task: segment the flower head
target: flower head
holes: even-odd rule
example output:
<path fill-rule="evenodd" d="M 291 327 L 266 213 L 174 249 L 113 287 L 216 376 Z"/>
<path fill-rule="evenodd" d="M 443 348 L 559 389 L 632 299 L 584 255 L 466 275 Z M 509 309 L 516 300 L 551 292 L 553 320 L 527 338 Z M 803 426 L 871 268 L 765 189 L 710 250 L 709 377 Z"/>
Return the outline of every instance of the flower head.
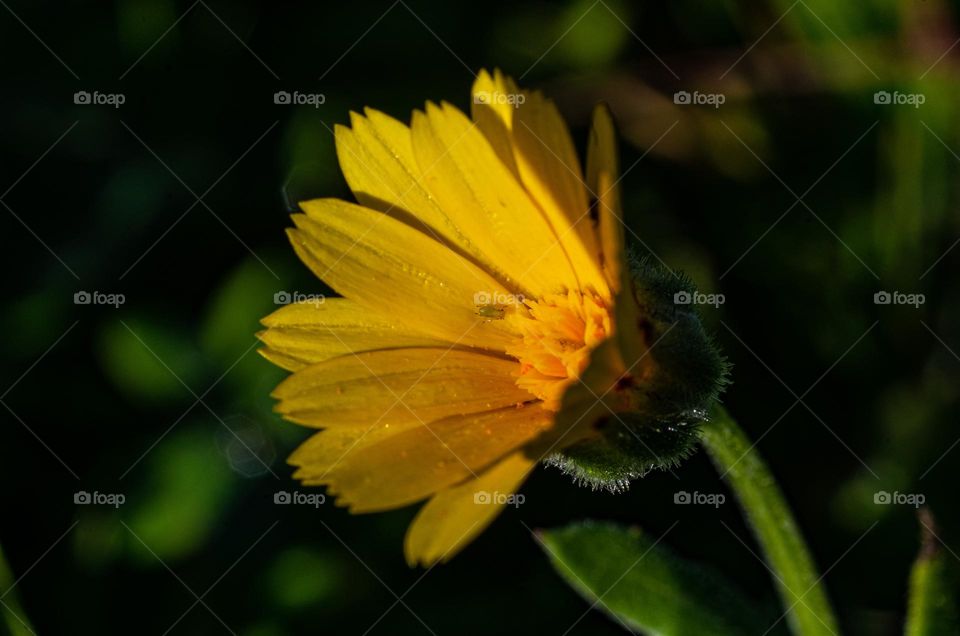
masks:
<path fill-rule="evenodd" d="M 679 454 L 689 448 L 690 427 L 722 375 L 720 358 L 689 387 L 685 362 L 671 363 L 650 352 L 661 338 L 679 348 L 700 325 L 662 300 L 686 283 L 627 264 L 617 184 L 617 156 L 613 124 L 605 107 L 595 109 L 584 172 L 568 129 L 554 104 L 539 93 L 520 91 L 509 77 L 483 71 L 474 84 L 471 118 L 447 102 L 414 112 L 410 126 L 372 109 L 351 116 L 351 127 L 336 127 L 337 152 L 342 171 L 359 204 L 330 198 L 303 202 L 288 235 L 302 261 L 343 298 L 286 306 L 264 319 L 263 356 L 293 373 L 273 392 L 284 418 L 319 430 L 289 458 L 303 484 L 323 486 L 353 512 L 383 511 L 428 499 L 408 531 L 404 549 L 410 564 L 448 560 L 487 526 L 539 461 L 546 459 L 594 485 L 615 485 Z M 621 424 L 636 440 L 623 441 L 611 422 Z M 638 440 L 651 451 L 644 454 L 631 447 Z M 665 386 L 680 376 L 679 389 Z M 684 322 L 672 339 L 667 333 Z"/>

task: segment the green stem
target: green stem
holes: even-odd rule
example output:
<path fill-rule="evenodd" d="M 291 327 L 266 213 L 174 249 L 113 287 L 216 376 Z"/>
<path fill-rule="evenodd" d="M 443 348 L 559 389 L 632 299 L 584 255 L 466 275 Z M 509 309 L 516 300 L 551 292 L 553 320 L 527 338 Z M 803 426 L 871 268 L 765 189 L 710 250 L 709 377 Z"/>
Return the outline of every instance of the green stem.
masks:
<path fill-rule="evenodd" d="M 765 463 L 738 425 L 722 407 L 717 407 L 712 414 L 712 420 L 702 427 L 702 441 L 713 462 L 736 496 L 771 568 L 792 632 L 798 636 L 837 636 L 839 632 L 836 620 L 805 543 L 781 491 Z"/>
<path fill-rule="evenodd" d="M 951 634 L 957 634 L 960 623 L 950 584 L 949 562 L 937 537 L 936 526 L 932 513 L 924 507 L 919 512 L 920 522 L 923 528 L 921 551 L 914 564 L 910 576 L 908 610 L 904 636 L 945 636 Z"/>

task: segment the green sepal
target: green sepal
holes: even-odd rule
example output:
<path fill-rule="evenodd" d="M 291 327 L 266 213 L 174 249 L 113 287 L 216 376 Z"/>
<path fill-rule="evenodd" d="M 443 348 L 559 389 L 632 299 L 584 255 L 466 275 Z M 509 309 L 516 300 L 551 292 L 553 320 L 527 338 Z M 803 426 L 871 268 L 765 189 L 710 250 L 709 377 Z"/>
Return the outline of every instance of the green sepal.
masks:
<path fill-rule="evenodd" d="M 671 469 L 695 451 L 699 440 L 698 426 L 728 382 L 729 365 L 702 325 L 696 305 L 675 302 L 679 295 L 696 295 L 696 288 L 687 276 L 671 272 L 657 262 L 631 254 L 627 259 L 633 287 L 632 301 L 637 303 L 641 324 L 616 327 L 641 329 L 648 348 L 643 365 L 654 370 L 649 377 L 629 388 L 637 410 L 606 415 L 594 424 L 601 435 L 575 444 L 548 457 L 545 463 L 558 467 L 578 482 L 593 488 L 618 492 L 627 487 L 631 481 L 657 469 Z"/>

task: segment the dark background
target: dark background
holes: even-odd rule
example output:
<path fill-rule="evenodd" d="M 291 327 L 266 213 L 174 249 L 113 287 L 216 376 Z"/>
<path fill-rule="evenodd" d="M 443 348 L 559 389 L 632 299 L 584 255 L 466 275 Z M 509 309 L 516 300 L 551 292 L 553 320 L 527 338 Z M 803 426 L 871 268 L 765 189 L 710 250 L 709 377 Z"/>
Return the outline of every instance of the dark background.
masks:
<path fill-rule="evenodd" d="M 456 559 L 425 574 L 403 564 L 402 535 L 416 509 L 354 517 L 328 503 L 319 509 L 273 504 L 274 492 L 297 488 L 283 459 L 309 433 L 274 416 L 269 392 L 283 374 L 256 355 L 254 334 L 278 291 L 329 292 L 295 258 L 284 237 L 290 201 L 317 196 L 350 196 L 336 165 L 331 128 L 367 104 L 404 120 L 428 98 L 468 107 L 472 72 L 496 66 L 555 97 L 582 143 L 591 105 L 608 100 L 623 133 L 624 196 L 630 227 L 655 256 L 727 300 L 703 316 L 735 367 L 724 402 L 758 444 L 796 511 L 848 634 L 899 634 L 909 567 L 919 543 L 913 507 L 873 504 L 877 491 L 923 494 L 940 521 L 939 537 L 960 552 L 957 429 L 960 332 L 958 177 L 959 173 L 957 6 L 937 1 L 836 3 L 830 0 L 637 3 L 615 0 L 554 2 L 240 3 L 151 0 L 97 3 L 2 1 L 0 11 L 0 65 L 3 69 L 2 246 L 2 464 L 0 606 L 13 633 L 27 633 L 20 618 L 40 634 L 233 633 L 259 636 L 310 633 L 530 633 L 616 634 L 622 629 L 586 604 L 556 576 L 529 531 L 590 517 L 640 524 L 662 540 L 683 555 L 714 564 L 761 602 L 772 599 L 772 583 L 737 509 L 673 505 L 675 491 L 726 492 L 702 452 L 674 472 L 650 475 L 619 496 L 581 490 L 554 469 L 538 470 L 524 489 L 526 504 L 506 512 Z M 273 104 L 278 90 L 324 94 L 320 108 Z M 920 308 L 873 304 L 880 290 L 925 294 Z M 673 104 L 678 90 L 724 94 L 721 107 Z M 120 308 L 73 304 L 78 291 L 124 294 Z M 123 506 L 74 505 L 77 491 L 124 494 Z M 875 104 L 876 90 L 924 95 L 922 106 Z M 123 94 L 122 106 L 74 104 L 76 91 Z"/>

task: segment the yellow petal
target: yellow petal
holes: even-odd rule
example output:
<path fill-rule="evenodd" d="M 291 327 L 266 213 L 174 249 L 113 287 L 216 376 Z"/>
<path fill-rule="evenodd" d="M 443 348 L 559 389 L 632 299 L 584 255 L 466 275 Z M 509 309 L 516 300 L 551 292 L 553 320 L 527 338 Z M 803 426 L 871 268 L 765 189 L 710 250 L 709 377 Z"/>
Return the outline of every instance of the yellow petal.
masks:
<path fill-rule="evenodd" d="M 407 225 L 382 213 L 337 199 L 320 199 L 300 203 L 306 215 L 292 215 L 298 229 L 287 230 L 295 251 L 314 273 L 338 292 L 370 311 L 378 313 L 427 336 L 466 346 L 502 351 L 517 335 L 505 320 L 490 320 L 478 316 L 476 295 L 480 293 L 508 295 L 508 291 L 489 275 L 439 243 Z"/>
<path fill-rule="evenodd" d="M 553 414 L 535 404 L 464 416 L 455 416 L 411 428 L 351 452 L 325 479 L 330 493 L 339 497 L 337 505 L 346 505 L 354 512 L 373 512 L 411 504 L 445 488 L 475 476 L 496 461 L 525 444 L 550 427 Z"/>
<path fill-rule="evenodd" d="M 485 69 L 480 71 L 472 88 L 471 115 L 477 126 L 490 143 L 494 151 L 508 169 L 519 179 L 520 175 L 514 155 L 512 135 L 513 119 L 516 106 L 508 100 L 521 94 L 518 88 L 511 78 L 505 76 L 496 68 L 492 77 Z"/>
<path fill-rule="evenodd" d="M 280 400 L 275 409 L 291 420 L 305 425 L 325 428 L 356 424 L 377 427 L 415 422 L 429 422 L 455 415 L 463 415 L 515 405 L 531 400 L 531 395 L 516 385 L 513 375 L 518 365 L 515 361 L 471 351 L 454 350 L 446 347 L 385 350 L 340 356 L 308 367 L 291 375 L 274 390 L 273 396 Z"/>
<path fill-rule="evenodd" d="M 545 214 L 559 238 L 577 273 L 581 286 L 589 286 L 609 300 L 610 292 L 600 264 L 600 249 L 593 222 L 589 213 L 589 202 L 579 161 L 568 127 L 553 102 L 538 92 L 520 91 L 512 79 L 495 70 L 493 76 L 483 70 L 473 84 L 472 117 L 502 162 L 516 177 Z"/>
<path fill-rule="evenodd" d="M 420 169 L 414 156 L 410 127 L 378 111 L 367 108 L 365 117 L 351 112 L 351 128 L 336 125 L 335 133 L 338 156 L 342 171 L 355 196 L 361 204 L 388 214 L 447 244 L 502 282 L 509 278 L 500 262 L 488 255 L 483 246 L 469 240 L 451 216 L 440 206 L 425 187 Z M 529 290 L 508 285 L 515 294 L 529 293 Z"/>
<path fill-rule="evenodd" d="M 353 453 L 367 446 L 375 444 L 421 424 L 417 422 L 401 425 L 379 426 L 346 426 L 330 428 L 314 434 L 299 446 L 290 456 L 286 462 L 298 467 L 292 476 L 306 485 L 318 486 L 327 483 L 327 475 L 335 469 Z"/>
<path fill-rule="evenodd" d="M 597 213 L 604 272 L 611 286 L 616 292 L 614 304 L 616 337 L 627 368 L 634 366 L 646 353 L 647 347 L 653 344 L 645 342 L 641 322 L 641 312 L 633 292 L 633 287 L 626 261 L 625 227 L 618 184 L 619 176 L 619 165 L 616 132 L 611 113 L 604 104 L 600 104 L 594 110 L 588 146 L 587 171 L 588 185 L 598 198 L 594 203 Z"/>
<path fill-rule="evenodd" d="M 301 359 L 285 354 L 270 348 L 259 348 L 258 351 L 263 357 L 277 366 L 289 371 L 293 371 L 303 367 L 304 363 Z M 259 337 L 265 332 L 261 332 L 256 335 Z"/>
<path fill-rule="evenodd" d="M 430 235 L 444 238 L 465 249 L 471 247 L 456 227 L 432 198 L 422 184 L 417 163 L 413 154 L 410 129 L 400 121 L 373 109 L 365 109 L 366 117 L 351 112 L 351 127 L 335 126 L 335 137 L 339 164 L 350 187 L 359 202 L 364 206 L 384 212 L 416 227 L 422 228 Z"/>
<path fill-rule="evenodd" d="M 438 561 L 445 562 L 451 558 L 488 526 L 504 507 L 507 495 L 515 493 L 537 462 L 520 451 L 510 455 L 480 475 L 460 485 L 439 492 L 422 508 L 408 530 L 405 540 L 405 553 L 408 563 L 413 566 L 419 563 L 427 567 Z M 486 495 L 490 495 L 490 503 L 482 503 L 487 499 Z"/>
<path fill-rule="evenodd" d="M 604 271 L 613 290 L 619 290 L 622 284 L 621 277 L 624 269 L 625 249 L 624 226 L 618 185 L 619 167 L 616 133 L 611 114 L 605 104 L 599 104 L 594 108 L 593 121 L 588 141 L 587 162 L 587 185 L 596 197 L 595 204 L 601 247 L 601 255 Z"/>
<path fill-rule="evenodd" d="M 390 319 L 374 313 L 346 298 L 328 298 L 322 303 L 310 302 L 289 304 L 272 313 L 261 321 L 268 329 L 257 334 L 266 347 L 260 353 L 283 368 L 293 371 L 344 354 L 385 349 L 440 346 L 442 341 L 424 336 Z"/>
<path fill-rule="evenodd" d="M 482 247 L 488 260 L 500 264 L 509 279 L 505 282 L 538 296 L 578 287 L 577 277 L 568 258 L 549 223 L 507 167 L 499 160 L 490 143 L 465 115 L 452 106 L 428 104 L 426 113 L 415 112 L 412 125 L 414 150 L 428 189 L 469 240 Z"/>
<path fill-rule="evenodd" d="M 591 288 L 609 301 L 611 295 L 600 264 L 598 242 L 589 210 L 589 204 L 580 164 L 567 126 L 553 102 L 538 92 L 526 93 L 523 103 L 518 105 L 513 124 L 514 151 L 523 185 L 546 215 L 575 268 L 582 287 Z"/>

